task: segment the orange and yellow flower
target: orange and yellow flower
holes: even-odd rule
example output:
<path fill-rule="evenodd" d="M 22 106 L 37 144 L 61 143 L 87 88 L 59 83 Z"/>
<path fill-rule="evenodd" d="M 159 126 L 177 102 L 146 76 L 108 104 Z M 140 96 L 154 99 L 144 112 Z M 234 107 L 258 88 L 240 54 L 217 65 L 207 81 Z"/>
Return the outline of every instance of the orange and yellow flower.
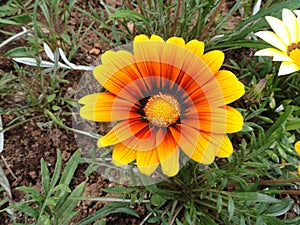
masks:
<path fill-rule="evenodd" d="M 140 172 L 146 175 L 152 174 L 160 164 L 163 173 L 168 176 L 173 176 L 177 174 L 180 168 L 180 154 L 184 153 L 190 158 L 200 163 L 207 164 L 212 163 L 215 157 L 229 157 L 233 151 L 233 145 L 226 134 L 240 131 L 243 125 L 243 118 L 237 110 L 227 105 L 241 97 L 244 93 L 244 87 L 234 74 L 226 70 L 220 70 L 224 60 L 224 54 L 220 51 L 216 50 L 204 53 L 204 43 L 196 40 L 186 43 L 182 38 L 172 37 L 165 41 L 160 37 L 154 34 L 149 38 L 144 35 L 139 35 L 134 38 L 133 49 L 133 54 L 126 51 L 108 51 L 101 56 L 102 64 L 94 68 L 94 75 L 97 80 L 107 91 L 88 95 L 80 99 L 79 103 L 84 105 L 79 112 L 82 118 L 99 122 L 116 122 L 114 127 L 104 136 L 97 141 L 98 147 L 113 146 L 112 156 L 114 164 L 119 166 L 129 164 L 135 160 Z"/>
<path fill-rule="evenodd" d="M 271 16 L 267 16 L 266 19 L 269 24 L 274 32 L 268 31 L 260 31 L 255 34 L 271 45 L 276 48 L 269 48 L 263 49 L 255 53 L 256 56 L 269 56 L 273 57 L 273 61 L 282 61 L 279 71 L 278 75 L 284 75 L 292 73 L 296 71 L 300 70 L 300 15 L 299 11 L 295 11 L 295 13 L 287 9 L 283 9 L 282 14 L 282 20 L 276 18 Z M 298 16 L 296 18 L 295 14 Z"/>

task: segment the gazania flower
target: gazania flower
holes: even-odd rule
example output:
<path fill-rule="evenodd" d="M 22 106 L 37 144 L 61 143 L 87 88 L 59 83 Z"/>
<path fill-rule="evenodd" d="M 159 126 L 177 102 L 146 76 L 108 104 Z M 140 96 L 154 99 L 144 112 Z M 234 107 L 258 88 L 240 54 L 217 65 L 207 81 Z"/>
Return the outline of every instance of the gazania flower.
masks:
<path fill-rule="evenodd" d="M 300 155 L 300 141 L 299 141 L 295 143 L 295 149 L 299 157 Z M 300 164 L 298 167 L 298 172 L 300 175 Z"/>
<path fill-rule="evenodd" d="M 172 37 L 165 42 L 162 38 L 153 34 L 150 39 L 144 35 L 140 35 L 134 38 L 133 46 L 134 54 L 124 51 L 113 52 L 109 51 L 101 55 L 102 65 L 97 66 L 94 70 L 94 75 L 97 80 L 108 92 L 96 93 L 80 98 L 79 103 L 84 104 L 80 111 L 81 117 L 94 121 L 102 122 L 112 121 L 116 122 L 114 127 L 104 136 L 97 141 L 98 147 L 113 146 L 112 156 L 114 165 L 126 165 L 136 160 L 139 171 L 146 175 L 152 174 L 160 164 L 163 173 L 168 176 L 173 176 L 177 174 L 180 167 L 179 162 L 180 154 L 185 153 L 189 158 L 204 164 L 211 164 L 215 157 L 229 157 L 234 149 L 226 133 L 238 132 L 243 126 L 243 119 L 240 113 L 232 107 L 226 105 L 241 97 L 244 93 L 244 85 L 228 70 L 219 70 L 224 60 L 224 54 L 220 51 L 212 51 L 204 54 L 204 43 L 196 40 L 192 40 L 186 44 L 182 38 Z"/>
<path fill-rule="evenodd" d="M 255 53 L 256 56 L 272 56 L 274 61 L 282 61 L 279 71 L 279 75 L 285 75 L 300 70 L 300 16 L 297 11 L 295 12 L 298 16 L 296 17 L 293 12 L 287 9 L 283 9 L 282 14 L 282 20 L 269 16 L 265 17 L 267 21 L 273 30 L 275 32 L 267 31 L 260 31 L 255 34 L 271 45 L 276 48 L 271 48 L 263 49 Z"/>

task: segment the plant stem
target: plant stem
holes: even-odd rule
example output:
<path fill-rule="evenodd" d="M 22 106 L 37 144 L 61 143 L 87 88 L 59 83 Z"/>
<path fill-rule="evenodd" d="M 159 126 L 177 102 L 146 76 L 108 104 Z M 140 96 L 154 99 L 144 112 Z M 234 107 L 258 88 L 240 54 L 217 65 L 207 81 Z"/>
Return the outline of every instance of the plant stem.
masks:
<path fill-rule="evenodd" d="M 181 7 L 182 4 L 181 3 L 182 0 L 178 0 L 177 9 L 174 21 L 172 27 L 172 29 L 170 34 L 172 37 L 175 33 L 177 27 L 177 23 L 180 15 Z"/>
<path fill-rule="evenodd" d="M 274 185 L 278 184 L 287 183 L 300 182 L 300 178 L 295 178 L 293 179 L 285 179 L 269 180 L 261 180 L 259 183 L 259 185 Z"/>
<path fill-rule="evenodd" d="M 137 0 L 138 7 L 141 14 L 144 15 L 145 15 L 143 9 L 142 2 L 139 0 Z"/>
<path fill-rule="evenodd" d="M 44 117 L 44 115 L 41 115 L 37 116 L 30 118 L 26 120 L 24 120 L 20 122 L 5 128 L 1 130 L 0 129 L 0 133 L 5 132 L 9 130 L 25 123 L 32 120 Z"/>
<path fill-rule="evenodd" d="M 198 38 L 198 40 L 203 40 L 206 36 L 216 17 L 217 16 L 224 5 L 225 4 L 225 0 L 221 0 L 221 1 L 212 15 L 209 17 L 208 22 L 208 23 L 203 31 L 203 32 Z"/>

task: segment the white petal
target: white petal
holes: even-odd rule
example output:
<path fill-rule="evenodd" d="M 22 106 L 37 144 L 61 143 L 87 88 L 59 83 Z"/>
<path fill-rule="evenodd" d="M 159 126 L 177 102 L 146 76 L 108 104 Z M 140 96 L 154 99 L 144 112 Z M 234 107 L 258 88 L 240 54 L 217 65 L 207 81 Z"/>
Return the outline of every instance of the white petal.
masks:
<path fill-rule="evenodd" d="M 280 61 L 293 62 L 293 61 L 288 55 L 284 54 L 276 54 L 275 56 L 274 54 L 273 61 Z"/>
<path fill-rule="evenodd" d="M 298 41 L 298 28 L 299 30 L 297 19 L 293 12 L 287 9 L 283 9 L 282 14 L 282 18 L 283 22 L 286 26 L 290 35 L 291 42 L 293 43 L 297 43 Z"/>
<path fill-rule="evenodd" d="M 274 33 L 270 31 L 260 31 L 254 34 L 256 34 L 256 35 L 271 45 L 272 45 L 277 48 L 285 52 L 287 51 L 287 46 L 289 45 L 285 45 L 283 41 Z"/>
<path fill-rule="evenodd" d="M 267 49 L 263 49 L 258 51 L 253 55 L 258 56 L 275 56 L 276 54 L 280 54 L 283 52 L 278 50 L 279 49 L 271 48 L 265 48 Z"/>
<path fill-rule="evenodd" d="M 48 44 L 44 43 L 43 42 L 45 52 L 49 59 L 54 62 L 54 55 L 51 49 Z"/>
<path fill-rule="evenodd" d="M 254 6 L 252 14 L 254 15 L 259 11 L 261 7 L 261 2 L 263 1 L 259 0 L 258 0 Z"/>
<path fill-rule="evenodd" d="M 288 46 L 291 44 L 291 40 L 290 35 L 286 26 L 280 19 L 274 17 L 268 16 L 265 17 L 267 21 L 270 25 L 273 30 L 284 43 L 287 47 Z"/>
<path fill-rule="evenodd" d="M 282 62 L 281 66 L 280 66 L 278 75 L 280 76 L 282 75 L 286 75 L 297 71 L 300 70 L 300 67 L 293 63 L 287 62 Z"/>
<path fill-rule="evenodd" d="M 299 18 L 300 16 L 300 10 L 295 10 L 293 11 Z"/>
<path fill-rule="evenodd" d="M 273 61 L 286 61 L 291 62 L 293 61 L 286 53 L 274 48 L 266 48 L 268 49 L 263 49 L 258 51 L 253 55 L 258 56 L 271 56 L 273 57 Z"/>
<path fill-rule="evenodd" d="M 298 28 L 298 41 L 300 41 L 300 14 L 297 18 Z"/>
<path fill-rule="evenodd" d="M 92 66 L 82 66 L 80 65 L 78 66 L 74 64 L 69 61 L 61 48 L 59 48 L 59 52 L 61 57 L 66 64 L 67 64 L 67 66 L 61 63 L 60 62 L 60 66 L 66 68 L 70 69 L 71 68 L 75 70 L 84 70 L 89 71 L 87 70 L 92 70 L 95 68 Z M 63 65 L 65 66 L 62 66 Z"/>
<path fill-rule="evenodd" d="M 38 64 L 37 60 L 35 58 L 21 57 L 19 58 L 13 58 L 14 61 L 28 65 L 33 66 L 37 66 Z M 48 68 L 47 67 L 51 68 L 54 67 L 54 63 L 47 61 L 42 60 L 40 63 L 40 67 L 44 67 Z"/>

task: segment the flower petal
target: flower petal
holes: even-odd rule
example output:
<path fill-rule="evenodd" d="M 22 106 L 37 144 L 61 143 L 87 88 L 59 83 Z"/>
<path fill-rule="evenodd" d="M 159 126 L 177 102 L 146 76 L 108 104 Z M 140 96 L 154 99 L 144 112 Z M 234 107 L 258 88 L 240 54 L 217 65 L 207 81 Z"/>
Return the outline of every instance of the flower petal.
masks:
<path fill-rule="evenodd" d="M 134 56 L 130 53 L 126 51 L 122 50 L 117 52 L 111 51 L 106 51 L 101 57 L 102 64 L 106 65 L 106 66 L 115 68 L 119 70 L 133 63 L 134 61 Z"/>
<path fill-rule="evenodd" d="M 278 75 L 280 76 L 282 75 L 286 75 L 297 71 L 300 70 L 300 67 L 294 63 L 290 62 L 282 62 L 280 66 Z"/>
<path fill-rule="evenodd" d="M 142 34 L 140 35 L 137 35 L 134 39 L 134 43 L 142 41 L 142 42 L 150 40 L 149 39 L 146 35 Z"/>
<path fill-rule="evenodd" d="M 222 92 L 223 90 L 223 94 L 222 98 L 224 98 L 224 103 L 227 104 L 231 103 L 239 98 L 244 95 L 245 91 L 244 85 L 239 81 L 233 73 L 227 70 L 219 70 L 215 76 L 216 77 L 219 84 L 221 87 Z"/>
<path fill-rule="evenodd" d="M 99 122 L 106 122 L 122 120 L 126 120 L 129 118 L 136 118 L 141 116 L 138 112 L 138 108 L 133 104 L 125 100 L 119 98 L 112 94 L 107 92 L 92 94 L 85 96 L 78 101 L 81 104 L 85 104 L 85 106 L 81 107 L 80 112 L 80 116 L 88 120 Z"/>
<path fill-rule="evenodd" d="M 298 28 L 298 41 L 300 41 L 300 14 L 297 14 L 297 18 Z M 299 12 L 300 12 L 300 10 L 296 10 Z"/>
<path fill-rule="evenodd" d="M 151 89 L 158 89 L 160 84 L 159 79 L 156 78 L 159 77 L 161 73 L 161 62 L 160 64 L 161 58 L 162 50 L 165 44 L 165 42 L 161 41 L 158 36 L 152 35 L 150 40 L 148 39 L 143 38 L 139 38 L 137 42 L 135 40 L 133 45 L 134 51 L 135 64 L 141 75 L 144 79 L 146 86 L 144 89 L 150 88 Z M 147 82 L 145 77 L 148 77 Z"/>
<path fill-rule="evenodd" d="M 204 164 L 209 164 L 214 160 L 216 153 L 217 149 L 213 148 L 213 147 L 210 143 L 209 139 L 210 139 L 207 135 L 200 131 L 189 126 L 183 124 L 175 127 L 171 127 L 169 128 L 171 133 L 173 137 L 177 142 L 181 150 L 189 157 L 195 161 L 200 162 Z"/>
<path fill-rule="evenodd" d="M 271 45 L 279 49 L 284 52 L 288 51 L 287 50 L 287 45 L 274 33 L 270 31 L 260 31 L 254 34 L 256 35 Z"/>
<path fill-rule="evenodd" d="M 243 125 L 243 118 L 241 114 L 235 109 L 227 105 L 225 108 L 212 108 L 208 107 L 198 106 L 195 111 L 191 111 L 185 114 L 185 118 L 181 119 L 182 124 L 185 124 L 202 131 L 220 134 L 231 133 L 237 132 L 241 130 Z M 196 123 L 197 119 L 199 121 L 200 125 Z"/>
<path fill-rule="evenodd" d="M 156 149 L 149 151 L 137 151 L 136 154 L 136 160 L 139 171 L 144 174 L 149 176 L 150 175 L 154 172 L 159 165 L 159 160 Z"/>
<path fill-rule="evenodd" d="M 171 37 L 165 42 L 168 43 L 172 43 L 183 47 L 185 46 L 185 42 L 183 38 L 179 37 Z"/>
<path fill-rule="evenodd" d="M 176 143 L 171 133 L 168 132 L 164 140 L 157 148 L 158 157 L 160 162 L 163 173 L 169 177 L 174 176 L 178 173 L 179 169 L 179 151 Z"/>
<path fill-rule="evenodd" d="M 190 156 L 194 161 L 205 164 L 211 164 L 215 158 L 217 152 L 221 144 L 220 138 L 215 138 L 215 136 L 211 135 L 213 134 L 202 132 L 200 133 L 200 137 L 197 142 L 197 146 L 195 149 L 195 150 L 191 156 Z"/>
<path fill-rule="evenodd" d="M 166 136 L 166 134 L 167 128 L 162 128 L 164 127 L 159 128 L 155 127 L 145 127 L 145 128 L 141 130 L 133 136 L 122 142 L 125 145 L 129 148 L 134 149 L 140 151 L 147 151 L 155 149 L 155 148 L 163 142 Z"/>
<path fill-rule="evenodd" d="M 230 107 L 231 106 L 226 106 L 226 133 L 230 133 L 239 132 L 242 128 L 244 123 L 243 118 L 243 117 L 239 111 L 234 108 Z"/>
<path fill-rule="evenodd" d="M 293 61 L 287 54 L 286 52 L 283 52 L 277 49 L 273 48 L 265 48 L 267 49 L 263 49 L 258 51 L 253 55 L 258 56 L 271 56 L 273 57 L 273 61 L 289 61 L 289 62 Z"/>
<path fill-rule="evenodd" d="M 282 20 L 285 25 L 287 28 L 290 35 L 291 43 L 298 43 L 298 32 L 299 26 L 297 20 L 297 19 L 294 13 L 288 9 L 283 9 L 282 12 Z"/>
<path fill-rule="evenodd" d="M 186 44 L 186 48 L 194 53 L 199 57 L 201 58 L 204 52 L 204 43 L 201 41 L 196 40 L 192 40 L 190 41 Z"/>
<path fill-rule="evenodd" d="M 104 65 L 100 65 L 96 67 L 95 68 L 93 72 L 96 79 L 103 87 L 112 93 L 118 96 L 134 103 L 143 96 L 143 94 L 141 90 L 145 90 L 145 85 L 141 82 L 139 82 L 140 80 L 135 81 L 135 77 L 134 79 L 132 75 L 136 72 L 129 73 L 125 73 L 118 69 L 114 67 Z M 132 71 L 135 71 L 134 70 L 133 66 L 128 66 L 132 68 L 131 72 Z M 131 74 L 131 76 L 128 75 Z"/>
<path fill-rule="evenodd" d="M 300 17 L 300 10 L 293 10 L 294 13 L 299 17 Z"/>
<path fill-rule="evenodd" d="M 300 155 L 300 141 L 299 141 L 295 143 L 295 149 L 299 157 Z"/>
<path fill-rule="evenodd" d="M 135 119 L 130 119 L 127 121 L 121 121 L 110 130 L 106 135 L 102 137 L 98 140 L 97 144 L 99 148 L 102 147 L 113 145 L 121 142 L 133 136 L 137 133 L 143 129 L 148 126 L 148 123 L 143 122 L 140 118 L 133 118 Z"/>
<path fill-rule="evenodd" d="M 224 59 L 225 57 L 223 52 L 218 50 L 214 50 L 209 52 L 208 52 L 203 55 L 202 58 L 204 61 L 209 67 L 214 74 L 218 72 L 218 71 L 221 67 L 224 61 Z"/>
<path fill-rule="evenodd" d="M 223 138 L 222 143 L 220 147 L 218 153 L 217 151 L 217 156 L 221 158 L 227 158 L 231 155 L 233 151 L 233 147 L 231 142 L 227 135 L 224 135 Z"/>
<path fill-rule="evenodd" d="M 152 34 L 154 35 L 151 35 L 150 40 L 152 40 L 159 41 L 164 43 L 164 41 L 160 36 L 156 35 Z"/>
<path fill-rule="evenodd" d="M 286 26 L 283 22 L 283 21 L 277 18 L 271 16 L 267 16 L 265 17 L 267 21 L 273 30 L 283 42 L 286 46 L 289 46 L 291 44 L 291 40 L 290 35 Z"/>
<path fill-rule="evenodd" d="M 112 154 L 113 163 L 117 166 L 122 166 L 130 163 L 136 159 L 136 150 L 132 149 L 131 149 L 121 143 L 119 143 L 114 146 Z"/>

